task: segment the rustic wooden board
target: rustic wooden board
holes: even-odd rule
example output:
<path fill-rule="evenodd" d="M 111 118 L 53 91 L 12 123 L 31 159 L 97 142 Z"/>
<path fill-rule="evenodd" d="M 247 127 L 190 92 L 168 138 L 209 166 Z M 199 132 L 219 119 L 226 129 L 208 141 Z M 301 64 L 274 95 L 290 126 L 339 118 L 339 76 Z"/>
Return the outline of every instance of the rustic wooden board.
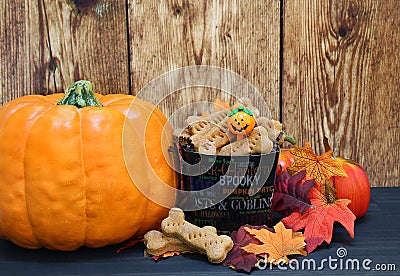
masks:
<path fill-rule="evenodd" d="M 154 78 L 164 73 L 184 66 L 197 65 L 207 65 L 218 66 L 236 72 L 251 82 L 260 92 L 267 101 L 272 114 L 276 119 L 279 115 L 279 17 L 280 1 L 247 1 L 243 0 L 227 1 L 164 1 L 154 1 L 132 1 L 129 10 L 129 23 L 130 37 L 132 85 L 133 90 L 137 93 Z M 167 115 L 171 115 L 175 109 L 201 100 L 211 102 L 218 96 L 225 101 L 234 101 L 230 96 L 215 89 L 191 88 L 172 95 L 163 102 L 161 107 Z M 196 114 L 204 111 L 200 107 L 191 111 Z"/>
<path fill-rule="evenodd" d="M 92 80 L 98 93 L 129 93 L 129 70 L 128 65 L 126 8 L 125 1 L 121 0 L 115 1 L 100 0 L 96 1 L 83 1 L 44 0 L 40 1 L 2 1 L 2 27 L 1 42 L 2 48 L 1 73 L 2 102 L 27 94 L 45 94 L 64 91 L 73 82 L 80 79 Z"/>
<path fill-rule="evenodd" d="M 399 76 L 400 13 L 400 3 L 396 1 L 328 1 L 288 0 L 284 2 L 283 79 L 283 122 L 289 131 L 297 137 L 301 146 L 309 139 L 317 152 L 323 153 L 323 136 L 327 136 L 337 156 L 342 156 L 358 161 L 367 170 L 372 186 L 398 186 L 400 149 L 399 144 L 400 108 L 399 89 L 400 85 Z"/>

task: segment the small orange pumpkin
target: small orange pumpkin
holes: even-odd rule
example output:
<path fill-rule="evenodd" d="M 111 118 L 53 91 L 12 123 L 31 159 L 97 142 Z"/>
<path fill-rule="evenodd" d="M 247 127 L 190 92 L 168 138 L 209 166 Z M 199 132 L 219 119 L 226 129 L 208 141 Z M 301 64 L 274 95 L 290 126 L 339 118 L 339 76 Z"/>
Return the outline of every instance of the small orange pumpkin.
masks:
<path fill-rule="evenodd" d="M 337 198 L 342 199 L 342 198 L 352 200 L 348 207 L 354 214 L 358 219 L 365 215 L 368 209 L 370 201 L 370 185 L 367 174 L 360 164 L 348 159 L 340 158 L 336 158 L 337 162 L 342 165 L 348 177 L 344 177 L 336 176 L 332 177 L 332 181 L 336 191 Z"/>
<path fill-rule="evenodd" d="M 278 176 L 282 174 L 283 172 L 287 170 L 287 166 L 288 167 L 294 163 L 294 157 L 291 152 L 290 149 L 286 148 L 281 148 L 280 150 L 278 162 L 276 170 L 276 176 Z"/>
<path fill-rule="evenodd" d="M 238 109 L 233 110 L 228 116 L 229 116 L 228 121 L 227 120 L 228 127 L 231 133 L 238 135 L 238 139 L 239 139 L 245 136 L 251 132 L 254 128 L 256 123 L 255 119 L 251 111 L 247 109 L 246 110 L 244 106 L 239 106 Z"/>
<path fill-rule="evenodd" d="M 152 190 L 153 184 L 148 175 L 151 169 L 164 183 L 176 188 L 175 174 L 163 153 L 167 151 L 172 135 L 172 129 L 162 112 L 150 103 L 130 95 L 116 94 L 102 95 L 93 93 L 91 83 L 84 81 L 80 81 L 72 85 L 63 99 L 64 94 L 43 95 L 30 95 L 13 100 L 0 108 L 0 237 L 7 239 L 22 247 L 29 248 L 37 248 L 44 247 L 57 250 L 73 250 L 82 246 L 98 247 L 121 242 L 133 236 L 141 236 L 148 230 L 158 228 L 162 219 L 168 215 L 168 209 L 158 205 L 145 197 L 132 180 L 127 169 L 127 165 L 137 174 L 135 178 L 146 182 L 151 194 L 161 197 L 168 197 L 173 204 L 176 195 L 166 195 L 159 191 Z M 144 137 L 139 137 L 135 128 L 145 129 Z M 132 152 L 122 151 L 124 142 Z M 122 141 L 123 132 L 129 134 L 127 141 Z M 149 167 L 141 160 L 148 158 Z M 131 157 L 124 159 L 124 154 Z"/>

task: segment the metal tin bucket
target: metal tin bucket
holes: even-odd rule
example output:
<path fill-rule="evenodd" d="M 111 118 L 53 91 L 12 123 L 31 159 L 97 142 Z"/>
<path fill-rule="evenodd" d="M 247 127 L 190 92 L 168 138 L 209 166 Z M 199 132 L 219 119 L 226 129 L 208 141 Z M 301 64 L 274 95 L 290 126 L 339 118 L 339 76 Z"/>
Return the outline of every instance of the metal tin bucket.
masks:
<path fill-rule="evenodd" d="M 266 154 L 240 156 L 206 155 L 184 149 L 177 146 L 174 150 L 177 167 L 181 193 L 178 193 L 176 206 L 185 210 L 186 220 L 200 227 L 208 225 L 216 227 L 220 233 L 229 233 L 236 230 L 244 224 L 257 225 L 270 224 L 270 207 L 272 199 L 276 168 L 279 155 L 279 147 L 276 151 Z"/>

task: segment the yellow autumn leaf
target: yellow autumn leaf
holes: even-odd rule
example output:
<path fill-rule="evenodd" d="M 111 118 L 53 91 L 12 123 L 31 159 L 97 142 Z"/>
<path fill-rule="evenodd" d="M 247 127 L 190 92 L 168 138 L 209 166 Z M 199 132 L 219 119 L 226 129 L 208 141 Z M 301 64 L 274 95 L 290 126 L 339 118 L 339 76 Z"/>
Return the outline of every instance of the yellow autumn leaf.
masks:
<path fill-rule="evenodd" d="M 290 262 L 287 256 L 292 255 L 299 254 L 305 256 L 307 254 L 304 248 L 306 244 L 305 242 L 305 238 L 302 233 L 298 232 L 293 232 L 292 229 L 287 229 L 281 221 L 278 224 L 274 226 L 275 233 L 263 228 L 258 230 L 247 227 L 244 228 L 248 233 L 252 235 L 262 243 L 261 245 L 255 244 L 250 244 L 241 248 L 246 251 L 257 255 L 264 254 L 268 254 L 268 262 L 272 262 L 274 264 L 278 264 L 284 262 L 287 264 Z"/>
<path fill-rule="evenodd" d="M 307 141 L 305 147 L 296 146 L 290 150 L 294 158 L 294 163 L 286 170 L 292 175 L 293 175 L 303 170 L 306 170 L 306 174 L 308 178 L 314 179 L 319 185 L 325 180 L 329 180 L 333 176 L 339 176 L 348 177 L 342 166 L 339 162 L 332 158 L 332 152 L 334 151 L 330 150 L 319 156 L 314 153 L 310 145 L 310 141 Z"/>

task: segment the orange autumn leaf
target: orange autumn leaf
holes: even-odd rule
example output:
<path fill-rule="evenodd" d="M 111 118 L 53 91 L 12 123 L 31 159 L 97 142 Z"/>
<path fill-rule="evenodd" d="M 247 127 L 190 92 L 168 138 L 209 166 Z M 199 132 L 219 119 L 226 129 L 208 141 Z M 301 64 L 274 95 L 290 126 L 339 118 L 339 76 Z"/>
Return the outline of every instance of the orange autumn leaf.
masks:
<path fill-rule="evenodd" d="M 230 108 L 230 106 L 229 102 L 223 102 L 218 98 L 216 98 L 213 104 L 213 111 L 216 112 L 220 111 L 227 108 Z M 200 117 L 203 118 L 207 117 L 211 114 L 209 113 L 203 112 Z"/>
<path fill-rule="evenodd" d="M 339 176 L 348 177 L 342 166 L 339 162 L 332 158 L 332 149 L 319 156 L 316 155 L 312 149 L 309 141 L 307 141 L 305 147 L 296 146 L 290 150 L 294 158 L 294 163 L 286 170 L 292 175 L 293 175 L 303 170 L 306 170 L 306 174 L 308 178 L 315 179 L 316 182 L 320 184 L 325 180 L 329 180 L 333 176 Z"/>
<path fill-rule="evenodd" d="M 169 257 L 176 256 L 187 253 L 196 253 L 196 251 L 192 250 L 194 251 L 168 251 L 158 256 L 152 256 L 153 260 L 157 261 L 161 259 L 164 259 Z"/>
<path fill-rule="evenodd" d="M 216 98 L 214 102 L 214 112 L 217 112 L 224 109 L 229 108 L 230 108 L 230 106 L 229 102 L 224 102 L 222 101 L 218 98 Z"/>
<path fill-rule="evenodd" d="M 292 229 L 287 229 L 281 221 L 278 224 L 274 226 L 275 233 L 267 230 L 268 229 L 253 229 L 245 226 L 245 230 L 252 235 L 263 244 L 260 245 L 252 243 L 241 248 L 250 253 L 258 255 L 264 254 L 268 254 L 268 262 L 272 262 L 274 264 L 281 264 L 282 262 L 289 263 L 288 255 L 299 254 L 305 256 L 307 254 L 304 248 L 306 244 L 305 242 L 305 238 L 302 233 L 297 232 L 293 232 Z"/>
<path fill-rule="evenodd" d="M 161 256 L 165 258 L 168 257 L 174 256 L 176 255 L 180 255 L 181 253 L 182 252 L 174 251 L 171 251 L 167 252 L 161 255 Z"/>

